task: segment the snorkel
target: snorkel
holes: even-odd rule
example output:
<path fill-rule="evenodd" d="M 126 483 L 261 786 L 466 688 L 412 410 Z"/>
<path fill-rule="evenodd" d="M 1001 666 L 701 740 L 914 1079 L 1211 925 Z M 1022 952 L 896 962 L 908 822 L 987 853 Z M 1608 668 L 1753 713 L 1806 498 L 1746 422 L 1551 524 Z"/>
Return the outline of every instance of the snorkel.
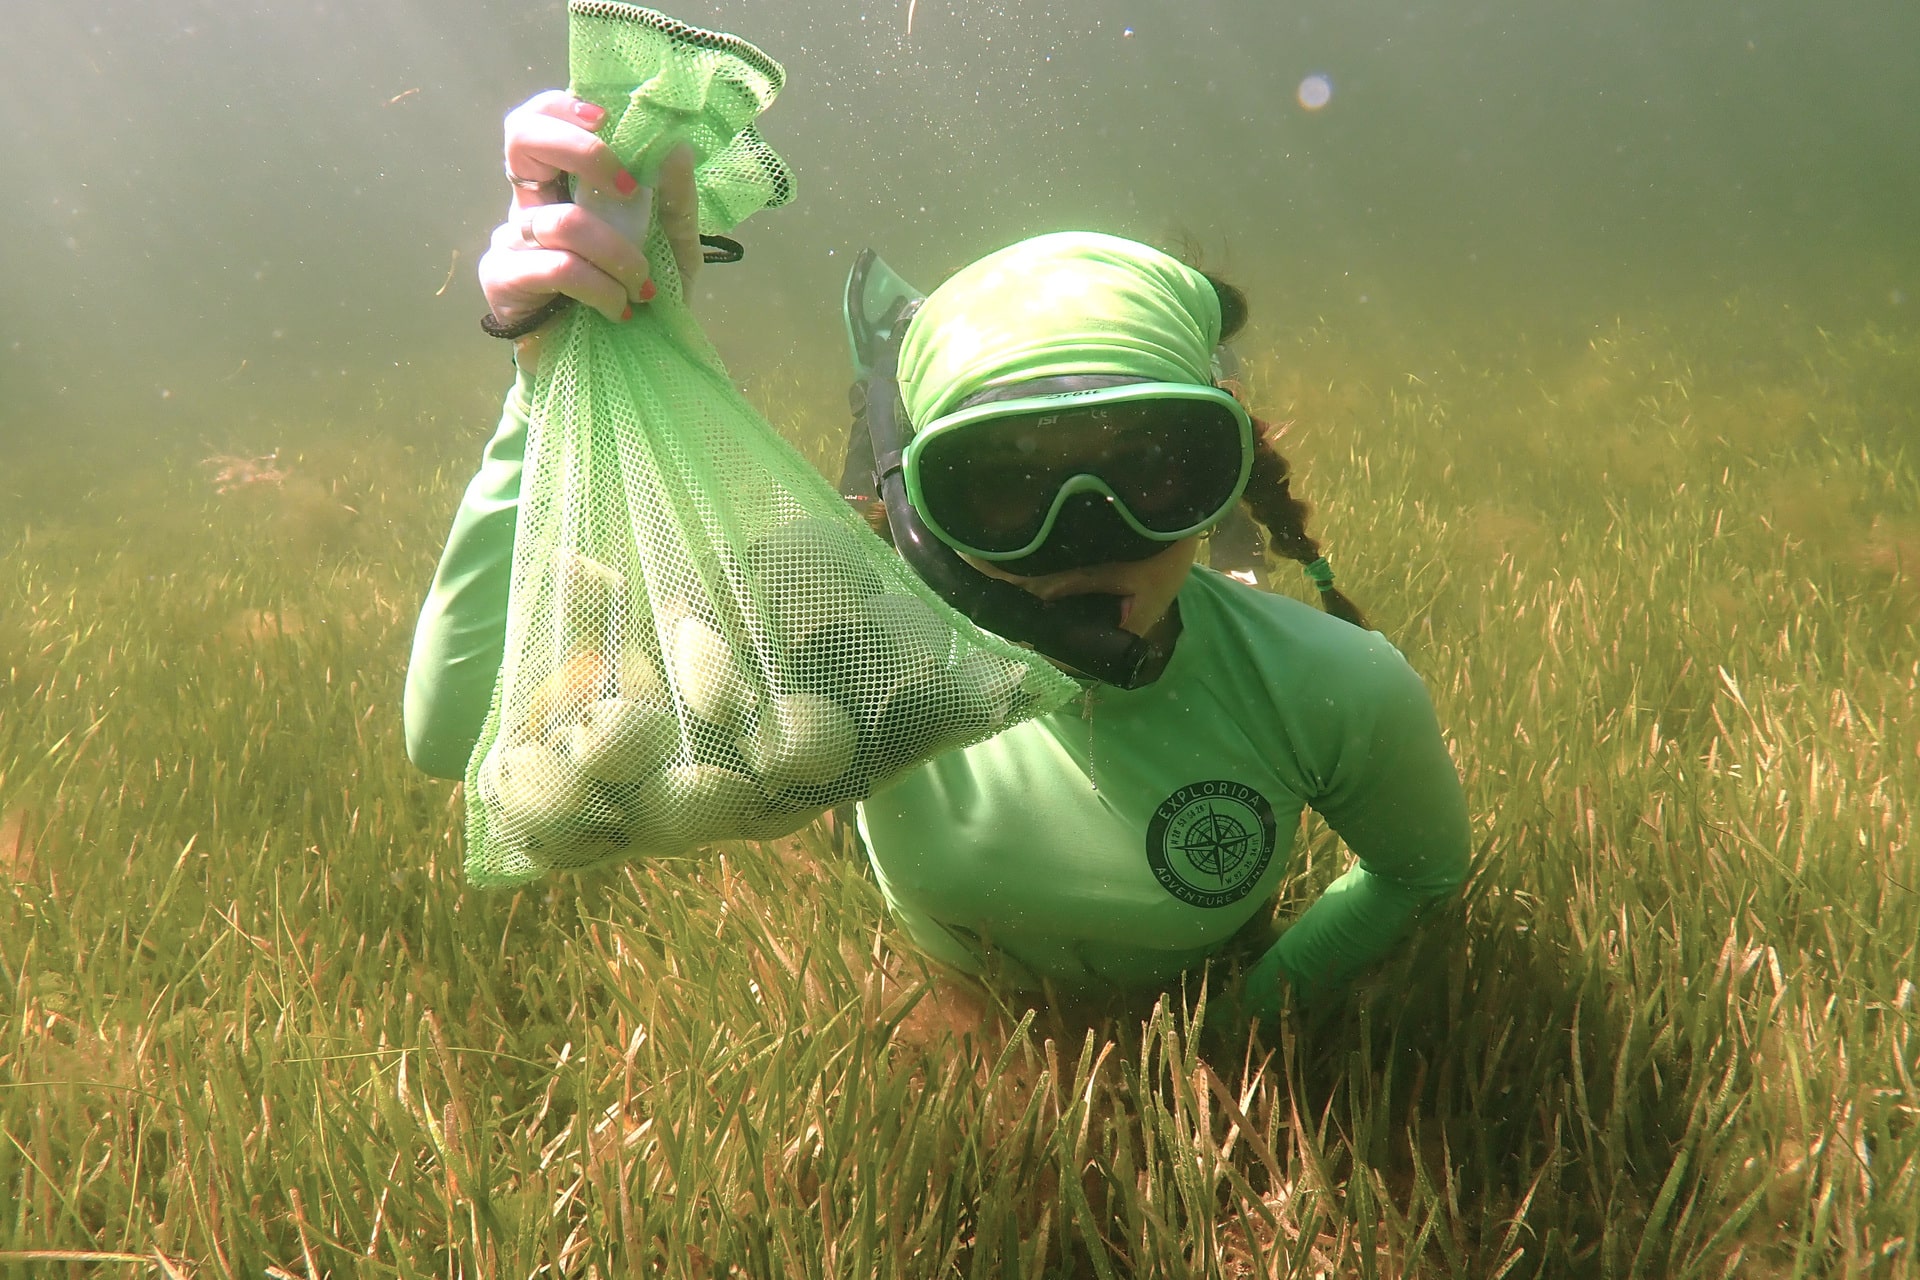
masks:
<path fill-rule="evenodd" d="M 923 299 L 868 248 L 860 253 L 848 280 L 845 315 L 857 375 L 853 408 L 865 431 L 856 424 L 855 444 L 870 443 L 872 495 L 882 499 L 895 546 L 914 572 L 947 602 L 987 630 L 1028 646 L 1088 677 L 1128 690 L 1147 682 L 1157 655 L 1152 644 L 1117 626 L 1117 599 L 1100 595 L 1072 596 L 1049 604 L 1013 583 L 987 576 L 969 564 L 930 531 L 909 502 L 902 462 L 910 436 L 897 382 L 897 362 L 903 333 Z M 855 458 L 848 467 L 851 479 L 865 460 Z"/>

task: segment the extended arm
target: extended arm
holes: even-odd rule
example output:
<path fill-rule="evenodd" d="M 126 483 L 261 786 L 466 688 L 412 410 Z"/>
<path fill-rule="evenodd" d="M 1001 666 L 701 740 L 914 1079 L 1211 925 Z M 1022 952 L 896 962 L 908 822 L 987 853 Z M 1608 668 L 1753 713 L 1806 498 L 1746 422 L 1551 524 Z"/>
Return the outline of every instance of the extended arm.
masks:
<path fill-rule="evenodd" d="M 1427 694 L 1417 675 L 1382 642 L 1386 654 L 1364 705 L 1338 717 L 1319 751 L 1325 789 L 1311 802 L 1359 860 L 1299 918 L 1248 975 L 1247 996 L 1251 1008 L 1273 1008 L 1283 981 L 1308 1000 L 1334 990 L 1393 948 L 1423 905 L 1457 891 L 1467 874 L 1469 831 L 1464 797 Z"/>
<path fill-rule="evenodd" d="M 437 777 L 461 778 L 485 721 L 503 656 L 507 602 L 527 429 L 529 379 L 522 375 L 507 399 L 497 431 L 487 445 L 480 468 L 466 490 L 417 624 L 405 688 L 405 729 L 409 757 L 419 768 Z"/>
<path fill-rule="evenodd" d="M 460 778 L 482 730 L 503 659 L 508 595 L 533 381 L 548 324 L 515 342 L 519 377 L 456 518 L 416 629 L 405 689 L 405 727 L 409 758 L 434 776 Z M 541 93 L 509 114 L 505 123 L 505 169 L 515 188 L 507 221 L 497 228 L 478 272 L 494 320 L 513 325 L 564 293 L 618 321 L 655 295 L 649 264 L 641 251 L 604 220 L 565 198 L 567 175 L 624 199 L 635 195 L 638 183 L 592 130 L 604 124 L 606 111 L 557 89 Z M 697 197 L 690 152 L 671 156 L 662 170 L 660 220 L 685 276 L 698 266 Z"/>

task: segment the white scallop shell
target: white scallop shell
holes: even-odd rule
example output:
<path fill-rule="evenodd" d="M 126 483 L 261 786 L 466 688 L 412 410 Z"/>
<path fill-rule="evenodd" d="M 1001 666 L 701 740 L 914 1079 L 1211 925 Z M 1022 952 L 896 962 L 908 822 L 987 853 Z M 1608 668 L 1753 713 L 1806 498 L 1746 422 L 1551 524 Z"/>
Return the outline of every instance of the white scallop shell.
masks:
<path fill-rule="evenodd" d="M 539 742 L 528 742 L 494 749 L 482 766 L 479 778 L 481 798 L 494 812 L 490 824 L 507 842 L 534 857 L 571 841 L 575 823 L 587 800 L 587 780 L 564 756 Z"/>
<path fill-rule="evenodd" d="M 753 732 L 741 738 L 738 745 L 746 761 L 770 791 L 779 791 L 796 785 L 824 785 L 842 776 L 852 762 L 857 744 L 857 729 L 852 719 L 834 700 L 814 694 L 798 692 L 773 696 L 766 701 Z"/>
<path fill-rule="evenodd" d="M 758 689 L 725 640 L 708 624 L 695 617 L 682 617 L 675 626 L 671 647 L 670 669 L 680 699 L 699 718 L 735 732 L 751 717 L 759 699 Z"/>
<path fill-rule="evenodd" d="M 695 763 L 674 763 L 638 787 L 633 807 L 640 822 L 650 825 L 671 826 L 684 843 L 732 837 L 752 822 L 763 818 L 770 806 L 767 797 L 753 779 L 724 767 Z"/>
<path fill-rule="evenodd" d="M 677 720 L 665 707 L 620 699 L 603 699 L 588 706 L 581 722 L 568 731 L 567 743 L 575 765 L 587 777 L 614 784 L 638 782 L 660 769 L 677 753 L 680 743 Z"/>

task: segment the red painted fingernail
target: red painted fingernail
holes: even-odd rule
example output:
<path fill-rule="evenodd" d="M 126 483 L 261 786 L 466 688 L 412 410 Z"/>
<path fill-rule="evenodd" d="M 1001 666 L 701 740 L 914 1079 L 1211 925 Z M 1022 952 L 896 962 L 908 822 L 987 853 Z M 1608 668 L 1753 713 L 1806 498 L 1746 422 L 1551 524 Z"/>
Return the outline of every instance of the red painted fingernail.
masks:
<path fill-rule="evenodd" d="M 642 286 L 638 294 L 639 302 L 646 303 L 652 301 L 656 295 L 657 290 L 654 282 L 649 279 Z"/>
<path fill-rule="evenodd" d="M 623 170 L 616 176 L 615 183 L 616 190 L 623 196 L 631 196 L 637 189 L 639 184 L 633 175 Z"/>
<path fill-rule="evenodd" d="M 627 305 L 621 314 L 620 319 L 624 321 L 630 320 L 633 315 L 633 309 L 631 305 Z"/>
<path fill-rule="evenodd" d="M 595 104 L 583 102 L 575 105 L 574 109 L 576 114 L 580 119 L 591 127 L 597 128 L 604 120 L 607 114 L 605 109 Z"/>

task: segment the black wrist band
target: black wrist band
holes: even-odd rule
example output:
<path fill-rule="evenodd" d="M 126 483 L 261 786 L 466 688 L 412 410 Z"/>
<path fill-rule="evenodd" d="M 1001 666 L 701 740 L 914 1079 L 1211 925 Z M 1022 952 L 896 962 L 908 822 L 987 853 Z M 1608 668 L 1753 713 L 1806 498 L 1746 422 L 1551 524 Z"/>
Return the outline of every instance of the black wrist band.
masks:
<path fill-rule="evenodd" d="M 510 323 L 502 322 L 490 312 L 481 318 L 480 326 L 485 333 L 492 337 L 504 339 L 516 339 L 529 334 L 566 309 L 574 301 L 569 297 L 559 293 L 543 305 L 516 322 Z"/>
<path fill-rule="evenodd" d="M 699 235 L 699 241 L 703 248 L 703 261 L 707 264 L 736 263 L 744 258 L 744 247 L 737 241 L 724 236 L 714 235 Z"/>

